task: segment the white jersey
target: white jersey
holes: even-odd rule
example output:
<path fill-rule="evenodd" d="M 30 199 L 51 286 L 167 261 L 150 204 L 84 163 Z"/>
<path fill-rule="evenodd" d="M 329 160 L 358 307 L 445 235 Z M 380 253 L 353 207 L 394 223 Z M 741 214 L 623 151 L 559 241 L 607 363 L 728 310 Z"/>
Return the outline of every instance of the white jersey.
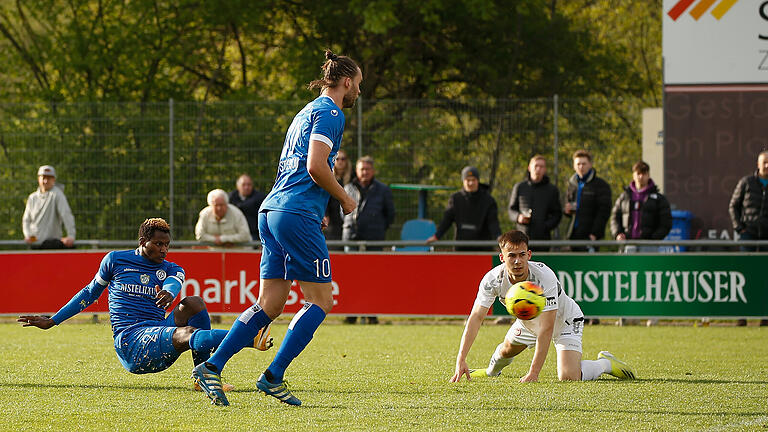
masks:
<path fill-rule="evenodd" d="M 553 334 L 558 335 L 565 324 L 570 324 L 574 318 L 582 318 L 583 314 L 577 303 L 566 294 L 553 271 L 543 263 L 539 262 L 529 261 L 529 271 L 528 280 L 541 287 L 547 300 L 543 311 L 557 310 Z M 475 303 L 486 308 L 490 308 L 497 297 L 504 306 L 506 293 L 513 285 L 507 274 L 505 264 L 503 263 L 488 272 L 481 281 Z M 536 335 L 539 328 L 539 317 L 529 320 L 519 320 L 527 330 Z"/>

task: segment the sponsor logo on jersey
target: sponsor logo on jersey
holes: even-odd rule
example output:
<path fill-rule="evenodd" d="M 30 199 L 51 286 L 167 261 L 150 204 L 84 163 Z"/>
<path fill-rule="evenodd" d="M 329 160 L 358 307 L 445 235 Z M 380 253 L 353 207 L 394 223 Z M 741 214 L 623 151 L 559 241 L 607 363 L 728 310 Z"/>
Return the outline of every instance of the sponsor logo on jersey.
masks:
<path fill-rule="evenodd" d="M 555 297 L 547 297 L 546 302 L 546 307 L 548 307 L 556 304 L 556 300 Z"/>
<path fill-rule="evenodd" d="M 156 276 L 160 281 L 165 280 L 167 275 L 165 271 L 161 269 L 156 271 Z"/>
<path fill-rule="evenodd" d="M 338 116 L 338 111 L 336 109 L 332 109 L 330 112 L 333 117 Z"/>
<path fill-rule="evenodd" d="M 154 297 L 156 293 L 154 287 L 147 286 L 138 284 L 115 284 L 114 288 L 126 293 L 135 294 L 140 294 L 149 296 Z"/>
<path fill-rule="evenodd" d="M 176 277 L 180 279 L 183 282 L 185 280 L 185 276 L 184 272 L 177 272 L 176 275 Z"/>
<path fill-rule="evenodd" d="M 146 274 L 142 274 L 140 277 L 140 280 L 142 284 L 145 284 L 149 283 L 150 279 L 150 276 Z"/>
<path fill-rule="evenodd" d="M 124 267 L 123 272 L 138 272 L 141 270 L 130 268 L 125 268 Z"/>

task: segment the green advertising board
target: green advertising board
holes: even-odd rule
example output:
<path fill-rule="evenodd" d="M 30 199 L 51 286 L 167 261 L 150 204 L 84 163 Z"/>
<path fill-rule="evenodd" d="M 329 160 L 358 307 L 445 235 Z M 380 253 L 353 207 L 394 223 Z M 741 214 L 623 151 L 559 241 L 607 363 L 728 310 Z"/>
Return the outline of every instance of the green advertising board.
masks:
<path fill-rule="evenodd" d="M 748 254 L 689 254 L 635 255 L 584 254 L 580 255 L 536 255 L 531 260 L 545 263 L 555 272 L 565 292 L 579 304 L 585 316 L 642 317 L 768 317 L 768 257 Z M 506 309 L 498 302 L 494 302 L 493 315 L 507 315 Z M 497 266 L 500 261 L 497 255 L 492 262 Z"/>

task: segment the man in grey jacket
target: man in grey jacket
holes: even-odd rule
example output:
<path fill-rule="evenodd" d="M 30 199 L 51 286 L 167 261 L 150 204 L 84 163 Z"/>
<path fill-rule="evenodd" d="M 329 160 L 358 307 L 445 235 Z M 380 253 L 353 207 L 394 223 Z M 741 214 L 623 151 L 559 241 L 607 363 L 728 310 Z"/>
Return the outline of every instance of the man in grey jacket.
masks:
<path fill-rule="evenodd" d="M 22 220 L 24 239 L 34 249 L 52 249 L 73 248 L 76 232 L 74 218 L 66 197 L 60 187 L 55 187 L 56 179 L 56 173 L 54 167 L 46 164 L 38 168 L 38 189 L 29 195 Z M 66 230 L 67 236 L 63 236 L 62 224 Z"/>
<path fill-rule="evenodd" d="M 354 211 L 344 217 L 342 240 L 384 240 L 387 228 L 394 222 L 395 212 L 392 193 L 389 187 L 374 178 L 375 174 L 374 161 L 371 156 L 363 156 L 357 161 L 356 172 L 357 178 L 345 186 L 345 191 L 358 202 L 358 206 Z"/>

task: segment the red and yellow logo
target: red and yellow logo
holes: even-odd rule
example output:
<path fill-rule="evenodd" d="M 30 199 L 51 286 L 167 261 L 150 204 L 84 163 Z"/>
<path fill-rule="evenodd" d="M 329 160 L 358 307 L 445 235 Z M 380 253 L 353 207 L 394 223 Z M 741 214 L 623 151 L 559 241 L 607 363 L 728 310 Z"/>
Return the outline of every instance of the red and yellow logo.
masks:
<path fill-rule="evenodd" d="M 719 2 L 716 0 L 700 0 L 690 11 L 689 13 L 697 22 L 701 16 L 706 13 L 715 3 L 719 3 L 709 12 L 719 21 L 732 7 L 739 0 L 723 0 Z M 666 13 L 675 21 L 697 0 L 680 0 Z"/>

